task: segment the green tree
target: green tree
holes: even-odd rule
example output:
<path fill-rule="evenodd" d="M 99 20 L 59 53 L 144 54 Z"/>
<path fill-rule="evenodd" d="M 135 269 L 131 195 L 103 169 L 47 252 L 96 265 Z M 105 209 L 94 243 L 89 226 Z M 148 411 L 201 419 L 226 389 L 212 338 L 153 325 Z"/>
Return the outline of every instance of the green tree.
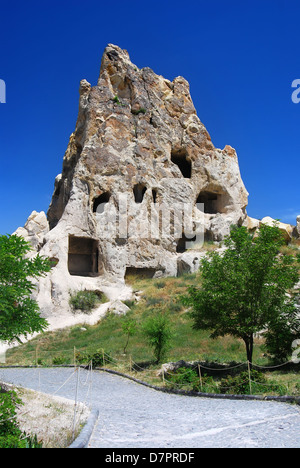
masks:
<path fill-rule="evenodd" d="M 230 235 L 225 241 L 226 248 L 223 254 L 213 252 L 203 259 L 200 267 L 202 282 L 200 287 L 190 287 L 187 294 L 182 299 L 185 305 L 191 306 L 191 316 L 194 322 L 193 328 L 211 330 L 211 338 L 229 334 L 243 340 L 246 348 L 247 360 L 252 363 L 254 335 L 265 330 L 270 334 L 274 334 L 278 328 L 278 324 L 285 324 L 293 334 L 292 327 L 297 323 L 295 299 L 290 292 L 299 279 L 299 275 L 295 258 L 289 255 L 279 255 L 279 249 L 284 242 L 282 234 L 277 226 L 271 227 L 263 225 L 255 237 L 244 227 L 233 227 Z"/>
<path fill-rule="evenodd" d="M 157 313 L 157 314 L 149 318 L 143 327 L 144 332 L 148 340 L 149 345 L 153 348 L 154 355 L 157 363 L 160 363 L 168 350 L 170 346 L 170 341 L 173 335 L 168 318 L 165 314 L 161 313 Z"/>
<path fill-rule="evenodd" d="M 122 328 L 123 332 L 127 335 L 127 339 L 123 350 L 123 353 L 126 354 L 126 352 L 130 337 L 135 335 L 137 331 L 137 324 L 135 320 L 133 319 L 127 318 L 123 321 L 122 326 Z"/>
<path fill-rule="evenodd" d="M 31 249 L 31 245 L 22 238 L 15 235 L 7 236 L 0 236 L 0 340 L 5 341 L 19 340 L 20 335 L 26 336 L 31 333 L 43 331 L 48 325 L 47 321 L 40 316 L 39 309 L 37 302 L 31 298 L 35 287 L 33 280 L 34 280 L 50 271 L 50 261 L 38 255 L 33 258 L 28 258 L 28 254 Z"/>

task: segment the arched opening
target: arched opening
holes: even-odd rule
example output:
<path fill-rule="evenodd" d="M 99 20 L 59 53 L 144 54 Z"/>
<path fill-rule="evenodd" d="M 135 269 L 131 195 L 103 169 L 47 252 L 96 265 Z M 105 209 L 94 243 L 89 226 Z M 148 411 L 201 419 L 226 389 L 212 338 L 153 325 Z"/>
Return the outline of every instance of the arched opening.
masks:
<path fill-rule="evenodd" d="M 220 210 L 222 195 L 221 195 L 217 193 L 206 191 L 202 191 L 199 195 L 196 201 L 197 204 L 203 204 L 204 206 L 204 213 L 211 214 L 216 214 L 220 212 Z M 200 210 L 203 211 L 203 209 Z"/>
<path fill-rule="evenodd" d="M 192 166 L 191 161 L 187 159 L 187 154 L 185 150 L 180 150 L 178 151 L 173 151 L 171 154 L 171 161 L 178 166 L 184 178 L 191 178 L 192 172 Z"/>
<path fill-rule="evenodd" d="M 136 204 L 137 203 L 142 203 L 144 196 L 145 192 L 147 191 L 147 187 L 143 184 L 139 183 L 134 186 L 133 191 Z"/>
<path fill-rule="evenodd" d="M 110 194 L 109 192 L 105 192 L 101 194 L 101 195 L 94 199 L 93 206 L 93 212 L 96 213 L 100 214 L 104 212 L 105 205 L 109 202 L 110 198 Z"/>

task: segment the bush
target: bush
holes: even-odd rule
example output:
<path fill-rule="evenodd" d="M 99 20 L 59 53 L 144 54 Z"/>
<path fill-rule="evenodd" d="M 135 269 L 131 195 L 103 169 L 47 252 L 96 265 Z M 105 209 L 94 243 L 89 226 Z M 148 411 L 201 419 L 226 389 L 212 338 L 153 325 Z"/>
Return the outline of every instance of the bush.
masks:
<path fill-rule="evenodd" d="M 221 379 L 220 383 L 219 388 L 220 393 L 229 394 L 261 394 L 273 392 L 281 395 L 285 394 L 285 387 L 267 379 L 262 372 L 251 369 L 251 390 L 250 388 L 249 375 L 248 371 L 241 372 L 238 376 L 233 377 L 229 375 L 227 378 Z"/>
<path fill-rule="evenodd" d="M 53 356 L 52 363 L 54 365 L 58 365 L 56 366 L 63 365 L 69 363 L 69 359 L 63 356 L 55 356 L 54 358 Z"/>
<path fill-rule="evenodd" d="M 161 361 L 166 354 L 170 346 L 170 340 L 173 334 L 171 330 L 168 317 L 162 313 L 158 313 L 156 316 L 150 317 L 143 327 L 144 334 L 145 334 L 148 340 L 149 344 L 153 349 L 154 354 L 157 363 L 161 362 Z"/>
<path fill-rule="evenodd" d="M 195 370 L 188 368 L 179 368 L 178 370 L 168 373 L 166 379 L 167 385 L 173 388 L 185 386 L 188 386 L 192 388 L 197 385 L 198 382 L 199 384 L 199 378 Z"/>
<path fill-rule="evenodd" d="M 89 313 L 99 304 L 103 301 L 103 294 L 93 291 L 83 290 L 84 291 L 79 291 L 72 293 L 70 298 L 69 303 L 73 310 L 81 310 L 82 312 Z"/>
<path fill-rule="evenodd" d="M 44 448 L 42 447 L 43 443 L 38 441 L 36 435 L 34 436 L 28 436 L 24 433 L 20 432 L 20 436 L 14 435 L 12 435 L 8 434 L 4 436 L 0 436 L 0 448 L 23 448 Z"/>
<path fill-rule="evenodd" d="M 21 399 L 17 395 L 15 391 L 10 391 L 6 392 L 2 390 L 0 394 L 0 437 L 9 435 L 16 436 L 21 436 L 21 432 L 18 427 L 16 416 L 16 411 L 17 405 L 21 405 L 22 403 Z"/>
<path fill-rule="evenodd" d="M 0 386 L 0 448 L 41 448 L 42 444 L 38 442 L 36 436 L 29 436 L 27 435 L 19 429 L 17 421 L 17 406 L 23 404 L 21 399 L 17 395 L 15 391 L 4 391 Z"/>
<path fill-rule="evenodd" d="M 99 349 L 93 352 L 77 352 L 75 355 L 76 361 L 80 364 L 84 364 L 88 365 L 92 360 L 92 364 L 93 368 L 97 367 L 101 367 L 106 364 L 109 363 L 114 363 L 115 361 L 109 353 L 107 353 L 101 349 Z"/>
<path fill-rule="evenodd" d="M 9 434 L 2 436 L 0 436 L 0 448 L 25 448 L 24 443 L 25 442 L 20 440 L 21 434 L 21 432 L 20 431 L 20 435 L 13 435 Z"/>
<path fill-rule="evenodd" d="M 167 375 L 167 386 L 174 388 L 178 388 L 186 386 L 188 387 L 188 390 L 192 390 L 196 392 L 213 393 L 219 393 L 217 385 L 213 378 L 205 375 L 202 376 L 200 384 L 200 379 L 198 373 L 195 369 L 185 368 L 181 368 Z"/>

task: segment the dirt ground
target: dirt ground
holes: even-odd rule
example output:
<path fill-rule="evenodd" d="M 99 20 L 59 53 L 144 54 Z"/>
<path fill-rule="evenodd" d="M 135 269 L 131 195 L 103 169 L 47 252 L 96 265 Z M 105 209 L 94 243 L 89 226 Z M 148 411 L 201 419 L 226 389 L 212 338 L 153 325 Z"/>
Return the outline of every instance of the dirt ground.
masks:
<path fill-rule="evenodd" d="M 17 417 L 20 429 L 28 434 L 37 435 L 38 441 L 43 441 L 43 448 L 66 448 L 72 443 L 73 439 L 74 411 L 74 402 L 60 397 L 46 395 L 42 393 L 21 388 L 16 388 L 17 392 L 24 404 L 18 408 L 18 413 Z M 76 410 L 76 427 L 75 438 L 87 420 L 91 411 L 83 404 L 78 404 Z"/>

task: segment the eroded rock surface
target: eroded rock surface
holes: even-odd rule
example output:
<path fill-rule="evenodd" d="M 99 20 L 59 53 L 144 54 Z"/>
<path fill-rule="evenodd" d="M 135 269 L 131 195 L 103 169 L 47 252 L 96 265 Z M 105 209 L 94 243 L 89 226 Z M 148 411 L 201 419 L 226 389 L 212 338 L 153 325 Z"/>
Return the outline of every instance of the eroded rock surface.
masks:
<path fill-rule="evenodd" d="M 232 224 L 244 224 L 246 219 L 247 193 L 241 178 L 236 151 L 229 145 L 222 150 L 215 148 L 205 127 L 198 117 L 190 95 L 189 84 L 182 76 L 170 81 L 156 74 L 149 68 L 140 69 L 130 61 L 128 52 L 110 44 L 104 51 L 97 86 L 92 86 L 85 80 L 81 81 L 78 119 L 64 156 L 62 172 L 55 180 L 55 187 L 46 222 L 44 214 L 35 214 L 18 232 L 31 238 L 34 249 L 53 259 L 53 268 L 50 274 L 39 282 L 39 297 L 44 315 L 58 317 L 62 310 L 68 310 L 69 291 L 78 288 L 101 290 L 106 286 L 114 284 L 122 297 L 128 295 L 123 281 L 127 273 L 141 272 L 149 276 L 177 275 L 178 264 L 182 271 L 197 268 L 200 258 L 182 258 L 192 239 L 199 241 L 198 230 L 208 240 L 221 240 L 227 235 Z M 177 216 L 178 212 L 182 214 L 184 206 L 186 220 Z M 112 300 L 121 299 L 114 294 Z"/>

